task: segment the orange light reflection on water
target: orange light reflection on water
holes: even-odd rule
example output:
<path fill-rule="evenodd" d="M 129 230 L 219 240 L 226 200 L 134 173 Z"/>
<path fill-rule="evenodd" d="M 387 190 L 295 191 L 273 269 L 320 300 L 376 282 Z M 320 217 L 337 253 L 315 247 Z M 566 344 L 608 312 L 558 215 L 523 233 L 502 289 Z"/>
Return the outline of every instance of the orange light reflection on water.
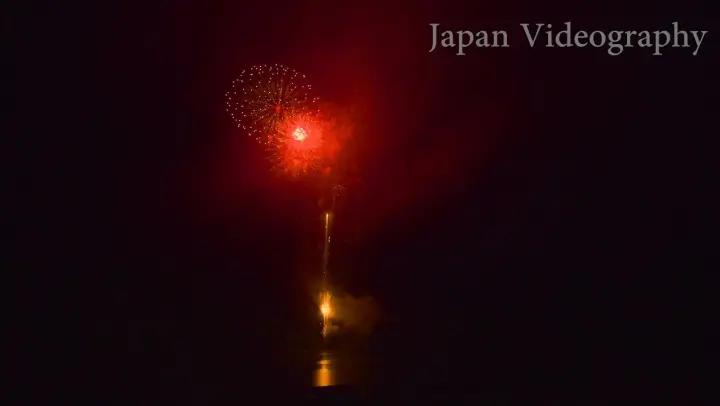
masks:
<path fill-rule="evenodd" d="M 332 362 L 330 354 L 323 352 L 317 364 L 317 368 L 315 371 L 313 383 L 314 386 L 319 387 L 331 386 L 335 384 L 334 373 L 332 367 Z"/>

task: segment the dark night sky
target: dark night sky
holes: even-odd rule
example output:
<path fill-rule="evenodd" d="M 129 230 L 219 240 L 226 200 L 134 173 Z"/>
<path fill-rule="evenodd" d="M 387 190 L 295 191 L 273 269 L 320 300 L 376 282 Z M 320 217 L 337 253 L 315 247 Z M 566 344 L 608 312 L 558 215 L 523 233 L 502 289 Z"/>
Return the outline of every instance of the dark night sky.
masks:
<path fill-rule="evenodd" d="M 356 157 L 362 179 L 347 189 L 338 214 L 336 280 L 353 294 L 375 296 L 388 320 L 378 328 L 378 349 L 412 362 L 391 371 L 432 369 L 495 390 L 578 388 L 579 392 L 596 385 L 656 382 L 668 364 L 685 371 L 701 353 L 707 301 L 697 277 L 709 271 L 707 230 L 711 179 L 710 138 L 716 134 L 716 60 L 715 24 L 690 7 L 674 13 L 656 10 L 653 18 L 578 17 L 570 8 L 476 5 L 311 5 L 274 2 L 249 7 L 208 2 L 84 7 L 28 4 L 4 25 L 13 37 L 9 69 L 14 75 L 10 162 L 18 164 L 12 194 L 20 197 L 12 219 L 15 266 L 25 277 L 18 314 L 19 373 L 68 393 L 92 385 L 100 395 L 123 399 L 147 392 L 158 398 L 178 396 L 177 386 L 190 385 L 199 393 L 219 393 L 270 377 L 270 366 L 282 365 L 289 336 L 302 336 L 313 310 L 305 284 L 314 274 L 319 250 L 317 191 L 309 180 L 292 181 L 271 175 L 259 149 L 236 129 L 224 109 L 224 93 L 239 70 L 257 63 L 284 63 L 309 75 L 323 99 L 363 109 L 362 148 Z M 601 49 L 530 49 L 521 43 L 520 22 L 562 22 L 570 19 L 579 28 L 659 28 L 678 20 L 689 29 L 711 30 L 696 58 L 687 50 L 669 50 L 662 58 L 634 48 L 612 58 Z M 440 51 L 429 54 L 431 21 L 454 27 L 511 29 L 512 49 L 474 50 L 464 58 Z M 420 371 L 406 381 L 424 382 Z M 259 362 L 262 351 L 279 353 Z M 455 378 L 431 378 L 439 386 Z M 255 370 L 247 380 L 239 369 Z"/>

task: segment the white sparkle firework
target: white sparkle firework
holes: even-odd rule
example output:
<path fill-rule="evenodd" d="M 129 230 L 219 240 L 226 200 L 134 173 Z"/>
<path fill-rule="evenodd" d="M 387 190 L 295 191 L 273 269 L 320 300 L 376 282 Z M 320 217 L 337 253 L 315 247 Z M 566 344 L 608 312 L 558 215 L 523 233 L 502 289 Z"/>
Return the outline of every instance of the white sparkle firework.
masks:
<path fill-rule="evenodd" d="M 275 130 L 280 122 L 286 117 L 300 113 L 313 114 L 317 112 L 317 98 L 311 95 L 312 88 L 304 75 L 283 65 L 275 64 L 273 65 L 257 65 L 245 70 L 233 81 L 231 90 L 226 93 L 226 100 L 227 110 L 236 122 L 238 126 L 262 143 L 269 143 L 268 138 Z"/>

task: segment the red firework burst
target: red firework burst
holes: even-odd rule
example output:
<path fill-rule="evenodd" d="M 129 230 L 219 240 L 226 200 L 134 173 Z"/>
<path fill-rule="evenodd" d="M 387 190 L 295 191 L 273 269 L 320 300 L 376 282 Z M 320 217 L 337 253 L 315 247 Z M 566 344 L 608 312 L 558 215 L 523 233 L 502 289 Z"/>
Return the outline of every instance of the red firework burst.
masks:
<path fill-rule="evenodd" d="M 308 114 L 298 114 L 287 117 L 279 123 L 270 144 L 275 162 L 278 168 L 293 175 L 297 175 L 309 172 L 319 168 L 322 160 L 322 150 L 324 138 L 323 133 L 323 127 L 317 119 Z"/>

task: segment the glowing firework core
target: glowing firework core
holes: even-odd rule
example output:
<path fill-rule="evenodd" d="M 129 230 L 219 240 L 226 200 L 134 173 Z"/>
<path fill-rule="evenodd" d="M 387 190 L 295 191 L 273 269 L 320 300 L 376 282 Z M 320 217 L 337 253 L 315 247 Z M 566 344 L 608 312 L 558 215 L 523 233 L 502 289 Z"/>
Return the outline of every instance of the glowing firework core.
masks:
<path fill-rule="evenodd" d="M 331 311 L 331 309 L 329 303 L 323 303 L 323 304 L 321 307 L 321 313 L 324 315 L 322 316 L 328 317 Z"/>
<path fill-rule="evenodd" d="M 305 130 L 301 127 L 297 127 L 293 132 L 292 136 L 295 140 L 299 141 L 303 141 L 307 138 L 307 134 Z"/>
<path fill-rule="evenodd" d="M 322 333 L 323 337 L 326 337 L 330 331 L 330 321 L 332 317 L 331 297 L 330 292 L 326 291 L 322 293 L 320 309 L 322 316 Z"/>
<path fill-rule="evenodd" d="M 332 310 L 331 305 L 331 300 L 330 293 L 326 291 L 322 294 L 321 307 L 320 305 L 321 314 L 322 314 L 324 318 L 328 318 L 331 314 Z"/>
<path fill-rule="evenodd" d="M 321 150 L 323 143 L 323 129 L 321 123 L 311 115 L 304 114 L 290 115 L 280 122 L 270 140 L 270 144 L 278 167 L 292 174 L 305 173 L 317 168 L 322 158 Z"/>

